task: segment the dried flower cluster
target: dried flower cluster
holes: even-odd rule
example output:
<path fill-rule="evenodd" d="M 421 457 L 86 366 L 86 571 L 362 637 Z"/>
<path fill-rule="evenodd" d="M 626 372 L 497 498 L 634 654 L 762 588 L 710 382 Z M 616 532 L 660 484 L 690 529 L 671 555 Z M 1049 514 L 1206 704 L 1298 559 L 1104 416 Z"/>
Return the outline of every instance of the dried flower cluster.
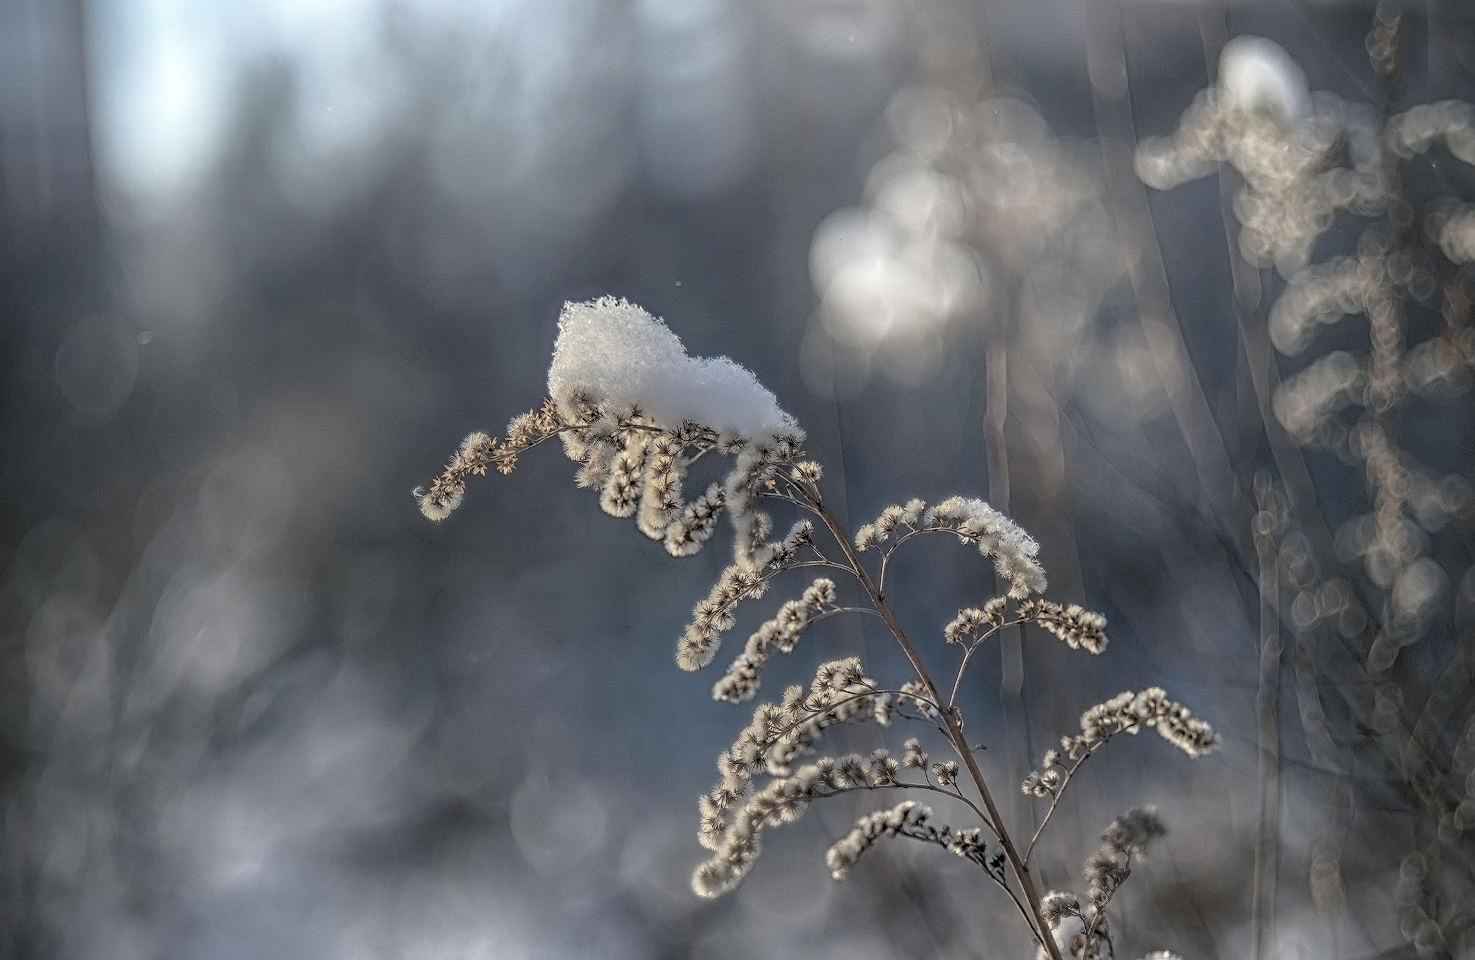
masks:
<path fill-rule="evenodd" d="M 790 776 L 775 778 L 751 796 L 724 827 L 720 836 L 708 843 L 705 819 L 703 825 L 704 842 L 713 848 L 714 854 L 696 869 L 692 879 L 693 890 L 703 897 L 716 897 L 734 888 L 752 867 L 761 849 L 762 828 L 795 821 L 814 799 L 853 789 L 892 785 L 885 759 L 851 754 L 838 759 L 824 758 L 813 764 L 807 764 Z"/>
<path fill-rule="evenodd" d="M 1102 960 L 1115 955 L 1105 908 L 1130 875 L 1134 861 L 1145 857 L 1149 844 L 1166 834 L 1166 829 L 1153 806 L 1132 808 L 1112 822 L 1101 835 L 1103 845 L 1086 860 L 1084 871 L 1090 902 L 1083 907 L 1078 897 L 1070 892 L 1052 892 L 1044 901 L 1044 914 L 1060 947 L 1068 956 L 1085 960 Z M 1150 954 L 1144 960 L 1174 956 L 1165 952 Z"/>
<path fill-rule="evenodd" d="M 943 635 L 947 643 L 962 643 L 969 639 L 977 639 L 982 629 L 985 635 L 1004 624 L 1004 614 L 1007 603 L 1006 598 L 996 598 L 981 608 L 967 608 L 960 610 L 958 615 L 944 627 Z"/>
<path fill-rule="evenodd" d="M 726 673 L 714 686 L 713 698 L 736 703 L 749 700 L 760 686 L 760 671 L 775 652 L 787 654 L 792 652 L 802 631 L 821 614 L 839 611 L 835 603 L 835 583 L 827 578 L 819 578 L 796 600 L 789 601 L 782 605 L 775 617 L 763 623 L 749 638 L 742 653 L 729 667 Z"/>
<path fill-rule="evenodd" d="M 1074 649 L 1082 649 L 1093 654 L 1102 654 L 1106 648 L 1108 641 L 1105 631 L 1106 620 L 1101 614 L 1086 610 L 1077 604 L 1063 605 L 1043 599 L 1034 599 L 1021 604 L 1016 612 L 1023 621 L 1036 623 Z"/>
<path fill-rule="evenodd" d="M 859 818 L 842 839 L 831 846 L 826 855 L 826 864 L 835 880 L 843 880 L 863 854 L 884 836 L 905 836 L 940 846 L 957 856 L 972 860 L 986 870 L 990 869 L 981 830 L 974 828 L 957 830 L 947 825 L 934 826 L 931 821 L 934 814 L 930 808 L 915 801 L 904 801 L 889 809 L 879 810 Z"/>
<path fill-rule="evenodd" d="M 485 476 L 491 467 L 506 475 L 514 469 L 519 454 L 544 440 L 574 428 L 579 424 L 592 419 L 594 412 L 586 407 L 572 410 L 574 421 L 567 421 L 551 401 L 545 401 L 539 410 L 516 417 L 509 423 L 507 439 L 503 440 L 478 432 L 470 434 L 442 473 L 428 489 L 418 488 L 413 492 L 423 514 L 433 521 L 441 521 L 458 507 L 464 496 L 466 479 L 471 476 Z"/>
<path fill-rule="evenodd" d="M 1017 605 L 1012 619 L 1007 618 L 1008 597 L 998 597 L 991 600 L 982 608 L 965 608 L 944 627 L 943 634 L 947 643 L 973 645 L 997 632 L 1002 627 L 1032 622 L 1063 641 L 1073 649 L 1083 649 L 1096 655 L 1104 652 L 1108 642 L 1105 617 L 1075 604 L 1065 605 L 1039 598 L 1032 598 Z"/>
<path fill-rule="evenodd" d="M 781 704 L 762 704 L 732 746 L 717 758 L 721 780 L 699 800 L 699 839 L 714 854 L 694 872 L 693 889 L 703 896 L 716 896 L 734 887 L 752 867 L 761 849 L 761 829 L 797 819 L 811 800 L 855 789 L 896 787 L 899 764 L 884 747 L 867 756 L 852 754 L 839 758 L 825 758 L 792 771 L 791 764 L 799 755 L 813 751 L 821 732 L 832 725 L 867 720 L 888 724 L 895 702 L 892 694 L 878 690 L 874 681 L 864 675 L 858 658 L 823 663 L 806 694 L 801 686 L 789 687 Z M 772 778 L 761 789 L 753 790 L 753 778 L 765 773 Z"/>
<path fill-rule="evenodd" d="M 1035 540 L 985 501 L 954 496 L 929 508 L 921 499 L 888 508 L 853 535 L 846 534 L 819 496 L 820 466 L 802 459 L 802 433 L 750 374 L 730 362 L 690 359 L 664 325 L 621 300 L 566 306 L 549 384 L 552 397 L 540 413 L 515 420 L 505 442 L 474 435 L 421 503 L 428 516 L 442 517 L 460 500 L 465 477 L 492 464 L 509 471 L 517 453 L 552 436 L 562 436 L 567 454 L 580 464 L 578 483 L 602 489 L 601 506 L 614 517 L 634 517 L 640 530 L 676 556 L 690 555 L 712 534 L 718 514 L 726 510 L 734 526 L 734 559 L 699 603 L 678 644 L 677 663 L 690 671 L 710 663 L 742 600 L 761 598 L 778 576 L 801 567 L 824 567 L 854 578 L 872 612 L 885 623 L 916 672 L 897 687 L 883 690 L 854 656 L 821 664 L 808 688 L 791 685 L 778 703 L 764 703 L 717 762 L 719 780 L 699 801 L 699 839 L 712 855 L 693 872 L 692 889 L 708 898 L 732 889 L 754 867 L 766 828 L 793 821 L 816 799 L 865 790 L 913 789 L 940 793 L 978 816 L 978 825 L 960 828 L 934 822 L 932 811 L 911 801 L 863 816 L 828 852 L 829 871 L 842 878 L 881 836 L 905 836 L 931 843 L 976 863 L 1025 918 L 1036 941 L 1058 960 L 1028 864 L 1033 842 L 1021 855 L 992 799 L 964 732 L 962 715 L 942 693 L 886 602 L 880 587 L 895 548 L 917 533 L 948 532 L 989 558 L 1005 594 L 963 611 L 943 630 L 946 641 L 963 646 L 952 688 L 955 696 L 973 649 L 1004 626 L 1033 623 L 1075 648 L 1098 654 L 1107 646 L 1104 617 L 1037 596 L 1047 585 Z M 839 606 L 835 580 L 821 576 L 759 626 L 713 688 L 714 699 L 737 703 L 752 699 L 772 657 L 793 652 L 803 632 L 817 621 L 853 609 Z M 1211 730 L 1157 690 L 1092 708 L 1079 737 L 1065 741 L 1072 759 L 1095 749 L 1116 733 L 1153 725 L 1194 757 L 1209 751 L 1216 742 Z M 933 761 L 918 738 L 907 739 L 900 762 L 884 747 L 793 767 L 833 725 L 873 722 L 884 729 L 897 716 L 933 727 L 954 755 Z M 729 476 L 689 503 L 681 492 L 687 469 L 698 457 L 713 453 L 734 457 Z M 756 505 L 761 497 L 805 513 L 781 539 L 771 540 L 772 519 Z M 861 562 L 867 550 L 881 553 L 877 580 Z M 902 770 L 917 770 L 917 780 L 900 780 Z"/>
<path fill-rule="evenodd" d="M 1047 585 L 1045 574 L 1037 559 L 1039 545 L 1024 530 L 982 500 L 954 496 L 928 509 L 922 500 L 913 499 L 904 506 L 887 507 L 874 523 L 866 524 L 857 530 L 854 540 L 857 551 L 864 552 L 882 545 L 898 527 L 905 527 L 911 533 L 941 531 L 954 533 L 962 543 L 977 544 L 980 553 L 992 559 L 997 575 L 1009 584 L 1008 597 L 1022 599 L 1033 593 L 1043 592 Z"/>
<path fill-rule="evenodd" d="M 904 526 L 911 532 L 916 532 L 923 528 L 925 518 L 928 514 L 924 500 L 914 498 L 903 506 L 893 505 L 885 508 L 875 522 L 863 525 L 856 532 L 855 543 L 858 550 L 865 551 L 886 542 L 898 527 Z"/>
<path fill-rule="evenodd" d="M 904 743 L 904 753 L 902 763 L 903 767 L 912 767 L 922 769 L 928 767 L 929 756 L 918 739 L 910 738 Z"/>
<path fill-rule="evenodd" d="M 876 702 L 887 695 L 878 693 L 874 681 L 865 677 L 859 659 L 853 658 L 821 664 L 807 694 L 798 684 L 787 689 L 781 704 L 761 704 L 731 747 L 717 758 L 721 779 L 701 801 L 703 843 L 714 849 L 727 829 L 726 811 L 749 793 L 753 777 L 765 772 L 778 777 L 787 777 L 791 760 L 802 753 L 812 749 L 820 733 L 829 726 L 876 715 Z"/>
<path fill-rule="evenodd" d="M 706 666 L 713 658 L 720 643 L 720 635 L 735 624 L 734 610 L 739 602 L 745 599 L 757 599 L 765 593 L 771 580 L 794 562 L 803 548 L 812 546 L 812 525 L 807 521 L 799 521 L 768 555 L 762 567 L 755 570 L 736 563 L 725 568 L 707 596 L 697 603 L 693 611 L 693 619 L 679 639 L 677 647 L 677 663 L 684 670 L 694 670 Z"/>
<path fill-rule="evenodd" d="M 623 518 L 638 514 L 637 526 L 674 556 L 694 555 L 713 532 L 719 515 L 726 508 L 736 531 L 735 561 L 745 571 L 761 570 L 782 547 L 767 541 L 772 521 L 756 507 L 757 487 L 799 452 L 803 433 L 751 374 L 726 359 L 692 360 L 662 322 L 622 300 L 606 298 L 589 304 L 566 304 L 549 380 L 551 398 L 536 412 L 513 419 L 505 441 L 473 433 L 430 490 L 416 493 L 423 512 L 433 520 L 444 519 L 461 502 L 467 475 L 485 475 L 488 465 L 509 473 L 520 452 L 550 437 L 562 436 L 567 456 L 579 464 L 578 485 L 601 488 L 601 507 L 610 515 Z M 690 503 L 682 500 L 682 484 L 690 464 L 711 451 L 736 458 L 725 482 L 713 484 Z"/>
<path fill-rule="evenodd" d="M 1130 809 L 1106 828 L 1101 835 L 1102 847 L 1087 860 L 1085 871 L 1091 900 L 1099 906 L 1104 905 L 1121 885 L 1130 871 L 1132 859 L 1144 857 L 1151 842 L 1166 835 L 1167 830 L 1158 815 L 1155 807 L 1148 806 Z"/>
<path fill-rule="evenodd" d="M 1469 522 L 1475 498 L 1467 478 L 1421 466 L 1398 445 L 1395 415 L 1412 400 L 1448 400 L 1467 392 L 1475 364 L 1475 338 L 1470 329 L 1466 299 L 1463 318 L 1455 309 L 1444 310 L 1445 324 L 1432 338 L 1408 348 L 1402 299 L 1428 300 L 1437 288 L 1433 275 L 1441 270 L 1433 246 L 1411 251 L 1389 240 L 1389 234 L 1376 225 L 1363 234 L 1358 256 L 1316 267 L 1294 281 L 1272 310 L 1270 330 L 1276 346 L 1286 353 L 1300 352 L 1310 341 L 1314 326 L 1359 313 L 1367 318 L 1372 348 L 1365 357 L 1339 350 L 1320 357 L 1281 386 L 1273 400 L 1276 416 L 1296 444 L 1330 450 L 1347 462 L 1361 465 L 1372 495 L 1372 511 L 1347 521 L 1338 534 L 1339 552 L 1348 559 L 1359 559 L 1373 584 L 1394 598 L 1386 635 L 1396 648 L 1416 639 L 1429 623 L 1428 612 L 1441 596 L 1443 578 L 1428 564 L 1429 536 L 1453 521 Z M 1447 293 L 1462 285 L 1457 274 L 1448 274 Z"/>
<path fill-rule="evenodd" d="M 1135 735 L 1145 729 L 1155 729 L 1164 739 L 1190 756 L 1197 758 L 1215 750 L 1220 742 L 1209 724 L 1192 716 L 1190 711 L 1180 703 L 1170 700 L 1162 688 L 1152 687 L 1137 693 L 1127 691 L 1088 709 L 1081 717 L 1079 735 L 1062 737 L 1060 751 L 1050 750 L 1045 753 L 1039 770 L 1031 772 L 1021 786 L 1025 793 L 1037 796 L 1056 795 L 1082 762 L 1118 734 L 1127 733 Z M 1060 773 L 1066 759 L 1076 761 L 1064 775 Z"/>

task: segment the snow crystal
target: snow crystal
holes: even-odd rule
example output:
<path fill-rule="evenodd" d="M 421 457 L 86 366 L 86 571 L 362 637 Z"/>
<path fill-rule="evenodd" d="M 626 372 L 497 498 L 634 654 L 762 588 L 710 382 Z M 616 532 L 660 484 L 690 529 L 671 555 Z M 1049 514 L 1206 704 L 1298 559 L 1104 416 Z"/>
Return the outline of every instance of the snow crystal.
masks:
<path fill-rule="evenodd" d="M 1267 112 L 1284 122 L 1295 123 L 1305 119 L 1311 112 L 1311 98 L 1306 75 L 1286 51 L 1276 43 L 1264 38 L 1246 35 L 1235 38 L 1225 45 L 1220 57 L 1218 85 L 1228 107 L 1252 112 Z"/>
<path fill-rule="evenodd" d="M 621 413 L 634 407 L 663 426 L 676 427 L 685 421 L 694 421 L 722 433 L 757 439 L 799 432 L 796 422 L 778 406 L 777 399 L 748 370 L 725 357 L 709 358 L 689 357 L 678 337 L 659 319 L 622 299 L 607 297 L 586 303 L 567 303 L 562 313 L 548 381 L 550 396 L 567 413 L 580 393 L 612 412 Z"/>

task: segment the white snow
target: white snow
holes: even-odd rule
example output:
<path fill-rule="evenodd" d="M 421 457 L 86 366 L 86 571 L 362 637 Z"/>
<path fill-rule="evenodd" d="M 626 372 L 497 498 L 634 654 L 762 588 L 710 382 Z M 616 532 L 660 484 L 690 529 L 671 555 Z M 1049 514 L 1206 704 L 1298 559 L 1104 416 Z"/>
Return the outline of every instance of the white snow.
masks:
<path fill-rule="evenodd" d="M 705 358 L 688 356 L 679 338 L 659 319 L 622 299 L 607 297 L 585 303 L 567 303 L 562 313 L 548 381 L 551 398 L 565 410 L 580 391 L 611 412 L 621 413 L 634 406 L 665 427 L 676 427 L 689 419 L 724 434 L 735 434 L 752 440 L 799 432 L 795 420 L 780 408 L 774 395 L 748 370 L 725 357 Z"/>
<path fill-rule="evenodd" d="M 1311 96 L 1306 75 L 1286 51 L 1273 41 L 1255 36 L 1246 35 L 1235 38 L 1225 45 L 1220 57 L 1218 86 L 1228 107 L 1253 112 L 1268 112 L 1282 121 L 1294 124 L 1306 119 L 1311 113 Z"/>

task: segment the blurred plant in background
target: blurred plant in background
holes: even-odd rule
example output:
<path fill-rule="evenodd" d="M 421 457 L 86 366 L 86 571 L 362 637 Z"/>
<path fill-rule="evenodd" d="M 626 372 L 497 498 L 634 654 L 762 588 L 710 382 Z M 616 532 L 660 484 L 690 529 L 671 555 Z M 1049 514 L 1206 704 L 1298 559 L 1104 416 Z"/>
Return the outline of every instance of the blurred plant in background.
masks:
<path fill-rule="evenodd" d="M 1351 777 L 1367 746 L 1381 754 L 1364 773 L 1396 784 L 1413 850 L 1402 858 L 1397 894 L 1400 930 L 1421 957 L 1464 956 L 1475 947 L 1475 856 L 1466 832 L 1475 827 L 1475 779 L 1470 779 L 1475 731 L 1471 608 L 1475 585 L 1469 534 L 1475 503 L 1468 471 L 1468 400 L 1475 349 L 1467 276 L 1470 203 L 1460 204 L 1427 153 L 1442 146 L 1455 161 L 1475 165 L 1475 109 L 1466 103 L 1407 104 L 1403 87 L 1402 16 L 1395 6 L 1381 4 L 1366 40 L 1382 93 L 1377 105 L 1359 106 L 1307 90 L 1306 77 L 1282 49 L 1263 38 L 1236 38 L 1221 53 L 1218 84 L 1199 96 L 1170 138 L 1144 144 L 1137 161 L 1145 181 L 1165 189 L 1229 163 L 1245 183 L 1233 200 L 1241 254 L 1254 267 L 1276 266 L 1289 282 L 1265 315 L 1245 319 L 1283 355 L 1297 357 L 1347 317 L 1365 317 L 1367 337 L 1339 338 L 1348 348 L 1325 352 L 1275 386 L 1267 430 L 1281 429 L 1294 448 L 1329 452 L 1363 476 L 1368 502 L 1347 516 L 1327 504 L 1323 487 L 1283 442 L 1274 452 L 1283 487 L 1258 477 L 1256 527 L 1265 618 L 1283 620 L 1295 637 L 1298 708 L 1313 761 L 1335 777 Z M 1273 833 L 1279 818 L 1262 819 L 1256 886 L 1261 956 L 1269 952 L 1274 906 Z M 1316 907 L 1334 912 L 1344 901 L 1336 835 L 1322 836 L 1310 880 Z M 1364 219 L 1354 252 L 1308 266 L 1314 246 L 1344 212 Z M 1281 649 L 1277 630 L 1266 633 L 1264 699 L 1278 691 Z M 1271 765 L 1279 762 L 1273 716 L 1261 748 Z M 1326 800 L 1334 809 L 1351 801 L 1341 785 Z M 1466 412 L 1454 419 L 1441 412 L 1451 404 Z"/>
<path fill-rule="evenodd" d="M 831 212 L 816 228 L 809 251 L 809 272 L 818 303 L 799 355 L 805 382 L 820 396 L 844 399 L 858 395 L 875 378 L 913 389 L 937 380 L 949 358 L 968 367 L 985 392 L 977 420 L 964 430 L 985 451 L 989 500 L 1040 533 L 1063 595 L 1080 599 L 1080 578 L 1066 503 L 1066 471 L 1060 407 L 1074 394 L 1102 423 L 1130 423 L 1161 398 L 1139 330 L 1102 309 L 1124 276 L 1126 264 L 1108 213 L 1095 144 L 1056 136 L 1022 90 L 1011 96 L 999 90 L 984 29 L 958 4 L 935 0 L 910 9 L 921 52 L 917 80 L 891 97 L 869 148 L 890 148 L 864 175 L 863 205 Z M 1020 634 L 1010 629 L 1000 638 L 1001 702 L 1013 718 L 1006 750 L 1015 774 L 1021 777 L 1035 754 L 1026 715 L 1043 731 L 1057 729 L 1072 718 L 1059 700 L 1030 690 Z M 1032 663 L 1037 673 L 1071 669 L 1057 657 Z"/>
<path fill-rule="evenodd" d="M 994 338 L 1026 353 L 1044 374 L 1074 359 L 1068 345 L 1085 330 L 1104 294 L 1122 273 L 1108 218 L 1083 150 L 1052 138 L 1042 117 L 1026 103 L 1006 98 L 970 102 L 944 87 L 906 87 L 893 98 L 885 112 L 886 130 L 900 147 L 873 166 L 865 181 L 866 206 L 840 210 L 826 218 L 815 233 L 809 265 L 819 299 L 818 324 L 806 346 L 811 370 L 834 351 L 839 390 L 853 374 L 857 386 L 872 363 L 897 383 L 915 385 L 936 372 L 949 345 Z"/>

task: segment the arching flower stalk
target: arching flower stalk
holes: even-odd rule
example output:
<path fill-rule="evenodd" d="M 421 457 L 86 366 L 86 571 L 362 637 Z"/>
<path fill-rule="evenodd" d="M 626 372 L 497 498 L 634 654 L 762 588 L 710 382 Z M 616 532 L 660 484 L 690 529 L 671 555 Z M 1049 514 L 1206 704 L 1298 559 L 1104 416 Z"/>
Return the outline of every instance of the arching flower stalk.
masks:
<path fill-rule="evenodd" d="M 426 517 L 443 520 L 463 499 L 467 476 L 511 470 L 521 452 L 556 435 L 578 466 L 577 483 L 601 490 L 600 505 L 611 516 L 634 519 L 638 528 L 678 558 L 699 552 L 726 511 L 734 531 L 733 556 L 677 641 L 677 663 L 691 671 L 711 663 L 741 601 L 760 598 L 786 572 L 820 566 L 859 585 L 865 606 L 841 607 L 833 578 L 818 577 L 759 626 L 713 688 L 714 699 L 740 704 L 758 693 L 763 670 L 776 654 L 793 654 L 810 624 L 842 613 L 865 612 L 880 617 L 912 667 L 913 675 L 889 688 L 869 676 L 856 656 L 822 663 L 808 688 L 791 685 L 778 703 L 761 703 L 732 745 L 718 756 L 716 784 L 699 799 L 699 840 L 711 853 L 691 878 L 695 893 L 711 898 L 734 888 L 755 865 L 765 829 L 794 821 L 816 800 L 859 791 L 911 790 L 939 794 L 977 820 L 963 827 L 936 821 L 933 811 L 911 799 L 863 816 L 828 850 L 827 867 L 842 879 L 881 837 L 903 836 L 931 844 L 976 864 L 1019 913 L 1045 956 L 1061 960 L 1061 949 L 1029 862 L 1034 840 L 1022 850 L 997 807 L 953 702 L 972 652 L 1006 625 L 1033 624 L 1071 646 L 1097 655 L 1106 648 L 1105 618 L 1075 605 L 1062 605 L 1039 596 L 1047 583 L 1035 540 L 984 501 L 954 496 L 930 507 L 918 499 L 885 509 L 876 520 L 849 534 L 828 508 L 820 488 L 822 469 L 803 455 L 803 433 L 752 374 L 728 360 L 691 358 L 664 324 L 623 300 L 607 299 L 565 307 L 549 379 L 550 398 L 536 412 L 514 419 L 504 441 L 473 433 L 430 489 L 416 493 Z M 948 532 L 988 557 L 1005 592 L 959 614 L 941 630 L 943 642 L 963 647 L 947 698 L 881 592 L 886 568 L 904 541 L 929 532 Z M 1208 727 L 1155 689 L 1091 708 L 1071 757 L 1090 755 L 1114 735 L 1152 725 L 1193 757 L 1211 751 L 1217 742 Z M 918 738 L 907 739 L 899 762 L 883 743 L 871 753 L 822 758 L 795 768 L 798 759 L 817 750 L 825 731 L 837 725 L 873 724 L 880 735 L 899 717 L 930 725 L 955 757 L 932 761 Z M 683 500 L 683 482 L 690 465 L 707 454 L 732 459 L 727 476 L 690 502 Z M 801 516 L 778 540 L 762 500 L 786 506 Z M 1059 801 L 1068 776 L 1039 793 Z M 881 555 L 874 572 L 861 561 L 870 550 Z"/>

